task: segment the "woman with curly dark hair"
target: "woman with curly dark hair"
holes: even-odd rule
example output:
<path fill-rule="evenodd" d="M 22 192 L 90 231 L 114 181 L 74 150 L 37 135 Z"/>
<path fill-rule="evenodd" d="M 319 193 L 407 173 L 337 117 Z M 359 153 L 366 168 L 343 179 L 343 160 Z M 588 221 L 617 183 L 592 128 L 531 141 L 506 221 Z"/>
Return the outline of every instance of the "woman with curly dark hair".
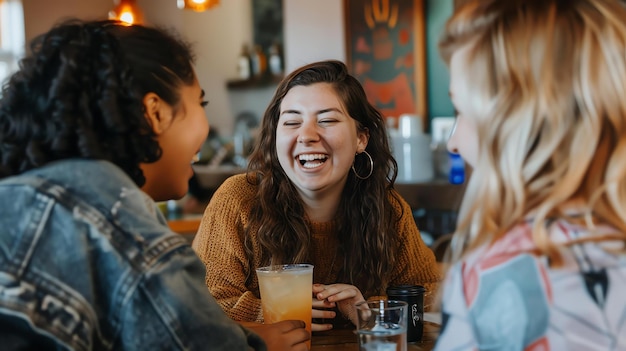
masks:
<path fill-rule="evenodd" d="M 265 113 L 259 138 L 250 160 L 247 174 L 230 177 L 216 192 L 206 210 L 198 233 L 192 246 L 207 266 L 207 284 L 214 297 L 232 319 L 259 322 L 263 320 L 255 269 L 268 264 L 309 263 L 314 264 L 314 303 L 313 318 L 335 318 L 336 311 L 325 309 L 336 307 L 341 314 L 349 318 L 354 303 L 369 297 L 385 294 L 386 286 L 412 284 L 424 285 L 430 291 L 435 290 L 441 277 L 433 254 L 421 239 L 409 206 L 393 188 L 398 167 L 390 152 L 383 117 L 368 101 L 360 83 L 348 73 L 345 65 L 338 61 L 324 61 L 310 64 L 296 70 L 281 82 Z M 333 328 L 329 322 L 312 325 L 313 331 Z"/>
<path fill-rule="evenodd" d="M 170 231 L 153 201 L 179 198 L 185 195 L 192 172 L 191 164 L 207 135 L 209 128 L 203 107 L 206 103 L 194 70 L 192 52 L 184 42 L 163 30 L 141 26 L 126 26 L 110 21 L 85 22 L 74 20 L 56 26 L 33 42 L 30 55 L 21 61 L 20 70 L 3 86 L 0 101 L 0 283 L 0 338 L 3 349 L 108 350 L 220 350 L 267 349 L 261 338 L 226 317 L 204 286 L 204 268 L 185 239 Z M 300 320 L 255 328 L 271 350 L 305 350 L 309 334 Z"/>

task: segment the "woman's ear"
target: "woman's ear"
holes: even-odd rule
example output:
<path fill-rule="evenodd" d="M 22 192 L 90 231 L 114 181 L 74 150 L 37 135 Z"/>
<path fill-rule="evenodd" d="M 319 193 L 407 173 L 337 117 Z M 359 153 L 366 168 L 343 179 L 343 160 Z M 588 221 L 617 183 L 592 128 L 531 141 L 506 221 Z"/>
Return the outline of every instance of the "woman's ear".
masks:
<path fill-rule="evenodd" d="M 370 135 L 369 133 L 369 129 L 365 128 L 361 132 L 361 130 L 357 131 L 357 153 L 362 153 L 366 148 L 367 147 Z"/>
<path fill-rule="evenodd" d="M 170 118 L 167 117 L 171 114 L 170 110 L 168 114 L 168 106 L 156 93 L 150 92 L 144 96 L 143 101 L 144 108 L 145 112 L 145 116 L 152 128 L 155 134 L 160 135 L 166 128 L 169 124 Z"/>

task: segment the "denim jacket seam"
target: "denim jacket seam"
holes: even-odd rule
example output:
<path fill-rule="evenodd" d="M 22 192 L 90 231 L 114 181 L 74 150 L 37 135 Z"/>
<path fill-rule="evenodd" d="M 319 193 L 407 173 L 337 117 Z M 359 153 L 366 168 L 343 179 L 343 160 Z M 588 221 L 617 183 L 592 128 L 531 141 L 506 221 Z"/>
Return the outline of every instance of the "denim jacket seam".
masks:
<path fill-rule="evenodd" d="M 15 256 L 25 258 L 20 262 L 15 262 L 19 267 L 19 271 L 15 273 L 20 277 L 26 270 L 28 265 L 31 261 L 32 254 L 40 240 L 45 225 L 45 221 L 41 219 L 48 217 L 54 206 L 54 201 L 50 201 L 50 198 L 45 199 L 39 192 L 36 196 L 37 204 L 41 204 L 42 208 L 38 208 L 37 219 L 39 220 L 29 223 L 30 231 L 33 235 L 27 240 L 22 240 L 21 243 L 25 245 L 28 244 L 28 249 L 21 254 L 19 253 Z"/>
<path fill-rule="evenodd" d="M 187 240 L 181 236 L 177 235 L 173 235 L 169 236 L 166 236 L 157 241 L 146 250 L 144 251 L 143 256 L 146 267 L 151 267 L 165 255 L 168 254 L 188 245 Z"/>
<path fill-rule="evenodd" d="M 159 308 L 160 305 L 167 306 L 167 304 L 160 299 L 158 295 L 152 294 L 150 289 L 145 285 L 148 283 L 147 276 L 148 270 L 142 276 L 141 281 L 138 286 L 138 291 L 142 290 L 150 302 L 151 307 L 159 317 L 159 319 L 169 331 L 172 338 L 176 343 L 180 350 L 186 350 L 187 348 L 180 336 L 181 330 L 180 322 L 176 316 L 169 313 L 167 309 L 168 314 L 164 316 L 163 314 L 166 310 Z"/>

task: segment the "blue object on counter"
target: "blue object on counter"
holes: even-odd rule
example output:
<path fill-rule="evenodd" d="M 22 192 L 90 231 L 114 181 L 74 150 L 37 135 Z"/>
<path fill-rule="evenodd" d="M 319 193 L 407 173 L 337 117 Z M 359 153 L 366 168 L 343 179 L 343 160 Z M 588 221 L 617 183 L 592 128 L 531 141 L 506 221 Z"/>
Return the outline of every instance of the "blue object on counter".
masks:
<path fill-rule="evenodd" d="M 182 218 L 182 207 L 174 200 L 168 200 L 166 204 L 167 211 L 167 215 L 166 216 L 168 220 L 174 220 Z"/>
<path fill-rule="evenodd" d="M 465 167 L 464 161 L 459 154 L 448 152 L 449 156 L 450 163 L 449 178 L 449 182 L 452 184 L 463 184 L 465 177 L 464 167 Z"/>

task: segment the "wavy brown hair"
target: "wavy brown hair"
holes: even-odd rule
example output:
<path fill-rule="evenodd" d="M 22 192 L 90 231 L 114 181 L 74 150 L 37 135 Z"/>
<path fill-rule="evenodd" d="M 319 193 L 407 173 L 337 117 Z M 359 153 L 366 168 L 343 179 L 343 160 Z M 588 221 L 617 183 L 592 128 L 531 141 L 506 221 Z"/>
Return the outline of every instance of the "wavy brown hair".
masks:
<path fill-rule="evenodd" d="M 322 61 L 303 66 L 290 74 L 280 83 L 263 117 L 260 135 L 250 159 L 248 170 L 248 181 L 258 185 L 258 196 L 252 207 L 250 222 L 243 239 L 247 243 L 248 231 L 258 229 L 259 242 L 264 250 L 262 260 L 265 264 L 306 263 L 310 260 L 309 253 L 311 233 L 301 198 L 279 163 L 276 148 L 276 133 L 281 104 L 286 94 L 295 86 L 306 86 L 317 83 L 327 83 L 332 86 L 359 130 L 369 132 L 369 140 L 366 150 L 371 156 L 374 164 L 371 176 L 364 180 L 357 177 L 350 171 L 335 218 L 338 223 L 339 252 L 344 258 L 338 282 L 353 284 L 361 289 L 364 294 L 378 292 L 379 287 L 386 286 L 386 278 L 393 267 L 399 245 L 395 224 L 399 219 L 394 211 L 392 201 L 397 201 L 395 195 L 389 196 L 397 174 L 397 164 L 390 151 L 383 117 L 368 101 L 361 84 L 348 72 L 346 67 L 341 61 Z M 365 155 L 357 155 L 355 159 L 354 166 L 359 175 L 367 175 L 370 169 L 369 161 Z"/>
<path fill-rule="evenodd" d="M 550 240 L 546 227 L 553 218 L 568 217 L 565 210 L 574 203 L 582 209 L 586 226 L 593 230 L 597 222 L 615 227 L 617 237 L 626 242 L 626 24 L 626 8 L 623 2 L 614 0 L 475 0 L 465 2 L 448 21 L 440 46 L 444 59 L 449 62 L 452 54 L 467 47 L 466 66 L 473 110 L 469 113 L 476 121 L 479 144 L 479 157 L 465 193 L 453 244 L 453 259 L 457 260 L 477 247 L 496 241 L 514 226 L 525 221 L 530 215 L 534 219 L 532 237 L 539 250 L 557 264 L 561 261 L 557 245 Z"/>
<path fill-rule="evenodd" d="M 191 85 L 194 81 L 193 56 L 189 46 L 174 35 L 163 30 L 136 25 L 126 26 L 114 21 L 88 21 L 70 20 L 59 24 L 33 41 L 31 45 L 31 54 L 20 61 L 20 70 L 13 75 L 3 87 L 0 103 L 0 178 L 18 174 L 57 160 L 75 158 L 106 160 L 115 164 L 125 171 L 139 187 L 146 181 L 139 164 L 154 162 L 160 158 L 161 150 L 150 125 L 144 115 L 142 99 L 149 92 L 153 92 L 175 108 L 180 101 L 179 89 L 182 84 Z"/>

